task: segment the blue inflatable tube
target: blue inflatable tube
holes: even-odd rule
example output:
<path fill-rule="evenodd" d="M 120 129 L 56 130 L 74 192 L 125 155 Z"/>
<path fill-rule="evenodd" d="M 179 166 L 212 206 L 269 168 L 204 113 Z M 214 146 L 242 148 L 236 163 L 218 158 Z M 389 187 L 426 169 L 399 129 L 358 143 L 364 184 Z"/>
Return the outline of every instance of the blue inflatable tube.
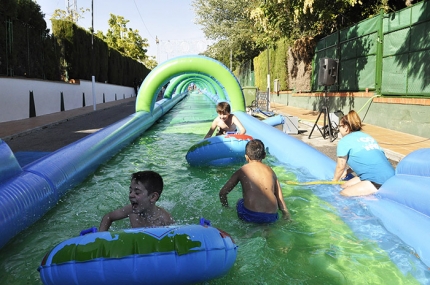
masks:
<path fill-rule="evenodd" d="M 284 124 L 285 120 L 284 116 L 280 115 L 276 115 L 267 118 L 261 121 L 267 124 L 272 126 L 276 126 L 279 125 Z"/>
<path fill-rule="evenodd" d="M 274 126 L 282 124 L 285 122 L 285 118 L 281 115 L 275 115 L 271 117 L 269 117 L 263 120 L 263 122 L 269 125 Z"/>
<path fill-rule="evenodd" d="M 22 172 L 22 169 L 9 146 L 4 141 L 0 139 L 0 182 L 8 179 Z"/>
<path fill-rule="evenodd" d="M 193 225 L 127 229 L 111 232 L 97 232 L 69 239 L 55 246 L 44 258 L 39 268 L 41 279 L 44 285 L 71 284 L 107 284 L 193 284 L 207 281 L 225 275 L 234 264 L 237 254 L 237 246 L 228 234 L 211 226 Z"/>
<path fill-rule="evenodd" d="M 215 136 L 200 141 L 190 148 L 186 155 L 187 162 L 192 166 L 218 166 L 227 165 L 235 163 L 245 163 L 245 147 L 248 142 L 253 139 L 252 136 L 236 134 L 228 134 L 226 135 Z"/>

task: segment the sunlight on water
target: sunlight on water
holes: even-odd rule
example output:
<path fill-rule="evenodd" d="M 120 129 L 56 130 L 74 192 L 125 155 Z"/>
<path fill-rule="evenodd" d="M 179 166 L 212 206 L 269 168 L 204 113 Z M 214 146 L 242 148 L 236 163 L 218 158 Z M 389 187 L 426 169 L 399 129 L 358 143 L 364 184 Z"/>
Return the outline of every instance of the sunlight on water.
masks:
<path fill-rule="evenodd" d="M 286 172 L 285 166 L 269 156 L 266 161 L 275 171 L 282 184 L 285 200 L 293 218 L 292 222 L 280 221 L 272 225 L 257 225 L 242 223 L 237 217 L 234 205 L 241 196 L 240 186 L 229 194 L 230 208 L 222 208 L 218 196 L 219 190 L 231 175 L 240 165 L 212 168 L 192 168 L 186 163 L 185 154 L 192 144 L 202 139 L 211 123 L 182 124 L 176 115 L 180 113 L 174 109 L 136 141 L 101 167 L 82 184 L 62 198 L 58 205 L 33 226 L 20 234 L 0 251 L 0 268 L 1 284 L 41 284 L 37 269 L 43 257 L 55 244 L 79 234 L 82 229 L 97 226 L 105 213 L 128 203 L 128 188 L 131 174 L 136 171 L 150 169 L 158 172 L 163 176 L 165 187 L 158 204 L 170 211 L 178 224 L 196 224 L 201 216 L 210 220 L 212 225 L 228 232 L 239 246 L 236 262 L 227 275 L 207 284 L 420 284 L 411 273 L 428 279 L 428 273 L 397 240 L 386 233 L 378 223 L 363 210 L 358 214 L 352 214 L 353 200 L 348 200 L 339 207 L 332 206 L 332 201 L 337 199 L 334 194 L 338 189 L 333 186 L 299 187 L 283 183 L 298 177 L 305 181 L 304 174 L 291 168 Z M 405 274 L 391 261 L 389 255 L 398 255 L 407 268 L 415 268 L 414 272 Z M 128 220 L 113 223 L 112 230 L 129 227 Z M 381 238 L 386 240 L 386 248 L 381 249 Z M 397 250 L 386 250 L 395 246 Z M 350 227 L 359 229 L 353 232 Z"/>

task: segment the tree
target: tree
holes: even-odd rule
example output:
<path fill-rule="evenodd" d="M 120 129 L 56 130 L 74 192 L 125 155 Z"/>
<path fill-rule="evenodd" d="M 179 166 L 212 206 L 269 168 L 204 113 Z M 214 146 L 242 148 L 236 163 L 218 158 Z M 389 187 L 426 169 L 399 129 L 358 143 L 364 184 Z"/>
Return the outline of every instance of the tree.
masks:
<path fill-rule="evenodd" d="M 0 5 L 0 23 L 2 23 L 2 28 L 0 28 L 0 74 L 4 74 L 12 76 L 22 76 L 44 78 L 46 74 L 44 71 L 44 65 L 47 61 L 44 51 L 45 47 L 49 45 L 50 40 L 49 33 L 40 5 L 34 1 L 28 0 L 1 0 Z"/>
<path fill-rule="evenodd" d="M 253 20 L 251 19 L 250 14 L 257 1 L 237 0 L 194 0 L 192 4 L 194 6 L 197 16 L 196 23 L 201 25 L 206 37 L 217 42 L 208 49 L 204 54 L 212 57 L 222 62 L 228 66 L 230 58 L 230 51 L 233 55 L 233 65 L 236 65 L 247 59 L 252 58 L 259 54 L 265 47 L 265 43 L 261 39 L 261 33 L 255 29 Z"/>
<path fill-rule="evenodd" d="M 147 47 L 149 47 L 148 40 L 141 37 L 138 30 L 134 30 L 127 27 L 128 20 L 121 16 L 110 14 L 110 19 L 108 20 L 109 28 L 105 36 L 101 31 L 97 31 L 96 36 L 102 39 L 107 43 L 109 47 L 113 48 L 130 57 L 144 64 L 150 69 L 154 68 L 157 64 L 154 57 L 149 57 L 146 55 L 147 51 Z"/>
<path fill-rule="evenodd" d="M 69 13 L 63 10 L 59 9 L 54 10 L 54 12 L 51 18 L 52 19 L 62 20 L 66 21 L 70 21 L 76 24 L 77 23 L 79 19 L 83 19 L 84 18 L 83 14 L 91 10 L 89 9 L 80 8 L 80 12 L 74 11 L 71 13 Z"/>
<path fill-rule="evenodd" d="M 322 37 L 332 33 L 345 27 L 350 26 L 375 15 L 382 9 L 386 12 L 398 10 L 406 7 L 408 1 L 402 0 L 335 0 L 331 1 L 321 0 L 266 0 L 260 2 L 260 6 L 256 7 L 252 13 L 252 18 L 256 21 L 257 29 L 270 35 L 279 34 L 294 40 L 304 37 Z"/>

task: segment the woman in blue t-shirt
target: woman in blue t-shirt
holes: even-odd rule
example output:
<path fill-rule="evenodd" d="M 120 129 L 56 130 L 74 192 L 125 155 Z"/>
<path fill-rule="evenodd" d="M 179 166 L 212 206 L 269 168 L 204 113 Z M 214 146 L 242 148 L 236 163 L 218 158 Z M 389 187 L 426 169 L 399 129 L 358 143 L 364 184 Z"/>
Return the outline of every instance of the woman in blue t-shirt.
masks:
<path fill-rule="evenodd" d="M 343 137 L 339 142 L 337 148 L 337 163 L 334 175 L 333 181 L 338 181 L 346 176 L 347 172 L 347 164 L 358 176 L 353 178 L 342 185 L 343 190 L 339 194 L 346 196 L 362 196 L 375 193 L 384 182 L 394 175 L 394 168 L 385 156 L 385 154 L 374 138 L 367 134 L 362 132 L 362 123 L 360 117 L 353 109 L 349 113 L 341 118 L 339 124 L 339 130 Z"/>

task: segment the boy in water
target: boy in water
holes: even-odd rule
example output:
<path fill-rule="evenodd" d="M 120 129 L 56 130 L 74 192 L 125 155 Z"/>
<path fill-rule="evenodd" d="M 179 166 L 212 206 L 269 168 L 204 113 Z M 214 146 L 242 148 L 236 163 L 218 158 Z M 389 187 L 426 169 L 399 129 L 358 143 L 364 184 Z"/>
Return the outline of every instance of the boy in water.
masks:
<path fill-rule="evenodd" d="M 259 139 L 254 139 L 247 143 L 245 151 L 245 157 L 248 163 L 235 172 L 219 192 L 220 201 L 223 206 L 228 207 L 227 194 L 240 182 L 242 187 L 243 199 L 238 200 L 236 208 L 239 218 L 247 222 L 260 223 L 272 223 L 278 220 L 278 209 L 281 210 L 283 219 L 287 220 L 291 217 L 284 201 L 281 187 L 276 175 L 273 170 L 262 162 L 266 155 L 264 144 Z"/>
<path fill-rule="evenodd" d="M 221 102 L 217 104 L 216 110 L 219 115 L 213 121 L 209 131 L 204 138 L 210 138 L 216 129 L 218 128 L 216 135 L 224 135 L 228 132 L 236 132 L 239 127 L 239 134 L 245 134 L 246 130 L 237 117 L 231 114 L 231 109 L 229 103 L 225 102 Z"/>
<path fill-rule="evenodd" d="M 145 227 L 151 227 L 166 226 L 174 223 L 174 222 L 170 214 L 164 209 L 155 205 L 161 194 L 163 189 L 163 179 L 159 174 L 153 171 L 140 171 L 132 174 L 130 187 L 129 190 L 129 196 L 130 204 L 106 214 L 103 218 L 100 225 L 99 231 L 107 231 L 113 222 L 128 217 L 132 228 Z"/>

